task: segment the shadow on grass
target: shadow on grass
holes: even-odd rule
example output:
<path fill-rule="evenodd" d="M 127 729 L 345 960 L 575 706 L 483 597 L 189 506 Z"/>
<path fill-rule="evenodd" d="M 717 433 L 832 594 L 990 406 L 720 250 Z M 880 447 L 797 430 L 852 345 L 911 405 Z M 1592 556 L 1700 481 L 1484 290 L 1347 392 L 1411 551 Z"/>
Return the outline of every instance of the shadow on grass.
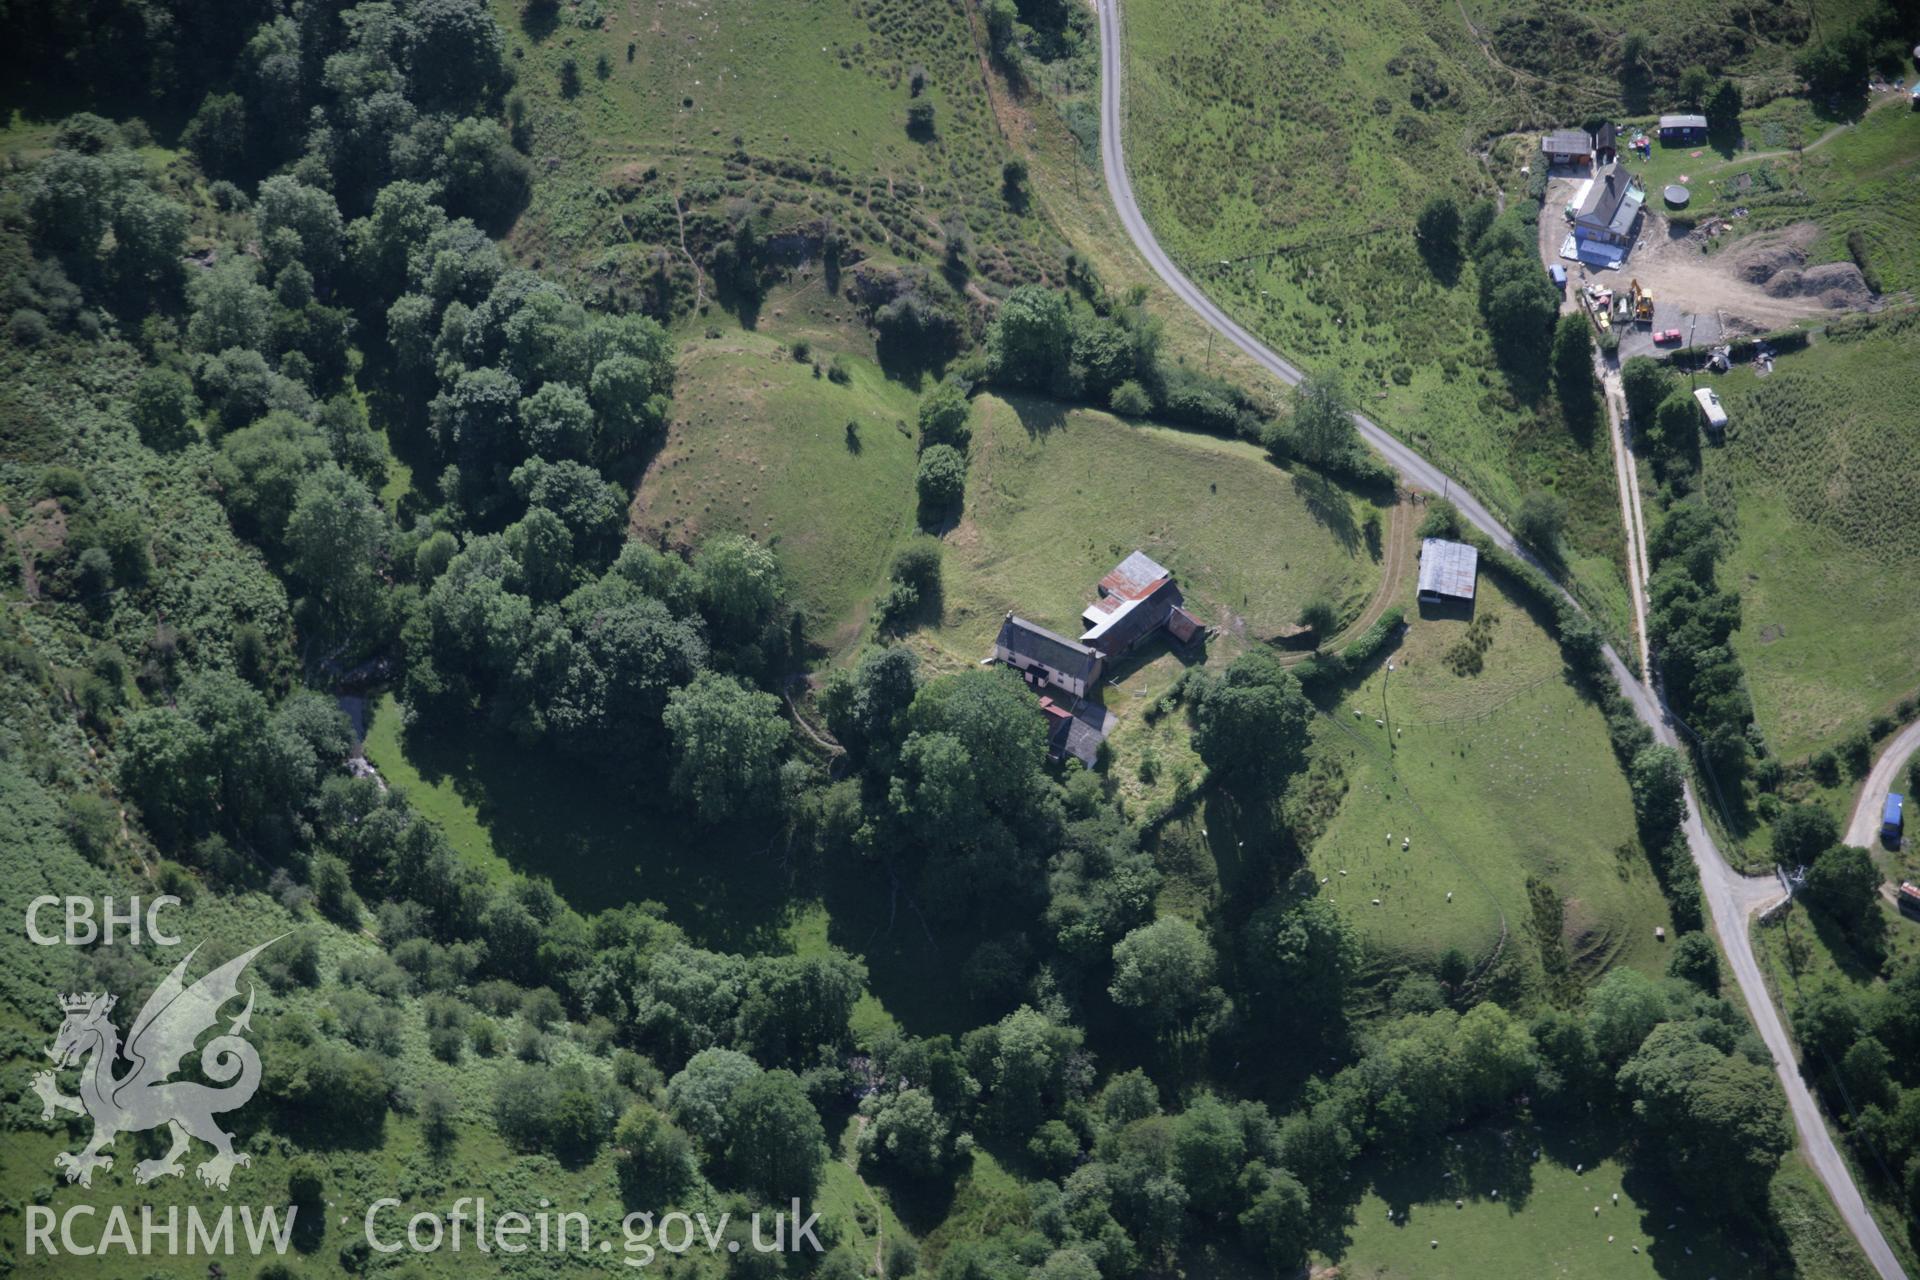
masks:
<path fill-rule="evenodd" d="M 1103 684 L 1113 685 L 1122 683 L 1163 656 L 1170 654 L 1185 668 L 1205 665 L 1207 657 L 1207 643 L 1204 632 L 1196 634 L 1194 639 L 1184 644 L 1174 642 L 1163 627 L 1144 641 L 1107 662 L 1104 667 Z M 1092 699 L 1104 705 L 1102 692 L 1096 691 Z"/>
<path fill-rule="evenodd" d="M 549 878 L 574 909 L 590 912 L 634 901 L 657 900 L 697 944 L 731 950 L 779 950 L 794 896 L 791 880 L 778 861 L 776 832 L 750 823 L 706 829 L 625 790 L 577 761 L 542 751 L 524 751 L 481 730 L 461 735 L 413 731 L 403 738 L 406 758 L 428 783 L 450 782 L 457 794 L 474 807 L 499 856 L 524 875 Z"/>
<path fill-rule="evenodd" d="M 1072 406 L 1060 401 L 1023 394 L 1007 393 L 1003 396 L 1030 437 L 1038 438 L 1066 425 L 1068 411 Z"/>
<path fill-rule="evenodd" d="M 1296 470 L 1292 477 L 1292 489 L 1311 517 L 1331 534 L 1345 552 L 1351 555 L 1362 545 L 1360 526 L 1354 517 L 1348 497 L 1348 491 L 1323 474 L 1309 470 Z"/>
<path fill-rule="evenodd" d="M 1622 1116 L 1606 1113 L 1589 1116 L 1548 1116 L 1537 1128 L 1520 1118 L 1488 1122 L 1452 1132 L 1397 1161 L 1371 1155 L 1356 1163 L 1350 1192 L 1336 1204 L 1315 1204 L 1314 1247 L 1339 1264 L 1351 1248 L 1355 1209 L 1368 1186 L 1394 1211 L 1397 1227 L 1426 1232 L 1426 1222 L 1442 1222 L 1457 1200 L 1496 1204 L 1515 1216 L 1528 1211 L 1541 1178 L 1579 1177 L 1574 1171 L 1611 1159 L 1628 1162 L 1621 1176 L 1622 1191 L 1634 1204 L 1634 1226 L 1653 1240 L 1643 1255 L 1655 1275 L 1671 1280 L 1703 1280 L 1726 1271 L 1736 1250 L 1761 1263 L 1759 1269 L 1739 1273 L 1796 1276 L 1786 1238 L 1777 1226 L 1758 1225 L 1736 1211 L 1712 1217 L 1713 1205 L 1691 1202 L 1660 1168 L 1640 1158 L 1627 1139 L 1628 1123 Z M 1421 1226 L 1405 1224 L 1409 1212 Z M 1600 1249 L 1604 1226 L 1592 1245 Z"/>
<path fill-rule="evenodd" d="M 1860 931 L 1849 931 L 1825 911 L 1808 906 L 1803 913 L 1821 943 L 1828 951 L 1836 966 L 1849 981 L 1856 984 L 1870 984 L 1878 978 L 1885 957 L 1887 944 L 1887 922 L 1879 910 L 1877 899 L 1864 914 Z"/>
<path fill-rule="evenodd" d="M 864 958 L 869 970 L 868 988 L 906 1032 L 919 1036 L 946 1034 L 958 1037 L 984 1020 L 957 979 L 962 966 L 988 933 L 970 926 L 963 928 L 928 917 L 915 894 L 910 877 L 902 868 L 897 879 L 882 862 L 840 858 L 822 870 L 817 888 L 828 915 L 828 940 L 832 945 Z"/>

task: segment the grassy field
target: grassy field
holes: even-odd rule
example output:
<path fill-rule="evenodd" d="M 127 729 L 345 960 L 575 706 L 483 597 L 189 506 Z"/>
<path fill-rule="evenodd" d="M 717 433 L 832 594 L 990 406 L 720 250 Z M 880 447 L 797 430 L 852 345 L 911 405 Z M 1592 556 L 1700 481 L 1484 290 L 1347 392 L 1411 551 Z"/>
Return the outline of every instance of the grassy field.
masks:
<path fill-rule="evenodd" d="M 1132 425 L 1101 412 L 1063 408 L 1051 401 L 982 395 L 974 401 L 972 457 L 964 515 L 946 536 L 945 597 L 940 627 L 925 636 L 952 663 L 972 663 L 986 652 L 1006 610 L 1074 635 L 1099 578 L 1135 548 L 1144 550 L 1174 572 L 1195 616 L 1222 633 L 1222 651 L 1235 651 L 1295 622 L 1301 607 L 1313 598 L 1328 598 L 1344 617 L 1358 613 L 1379 576 L 1362 534 L 1367 503 L 1310 473 L 1284 472 L 1251 445 L 1188 432 Z"/>
<path fill-rule="evenodd" d="M 1516 1128 L 1510 1132 L 1474 1132 L 1443 1159 L 1429 1159 L 1377 1181 L 1358 1206 L 1353 1228 L 1335 1256 L 1347 1280 L 1449 1280 L 1522 1274 L 1579 1280 L 1614 1280 L 1620 1276 L 1658 1276 L 1664 1280 L 1697 1280 L 1754 1274 L 1750 1241 L 1670 1208 L 1667 1189 L 1646 1174 L 1624 1169 L 1615 1155 L 1595 1156 L 1609 1146 L 1605 1140 L 1581 1143 L 1563 1134 Z M 1794 1219 L 1791 1274 L 1802 1280 L 1864 1280 L 1873 1274 L 1837 1220 L 1810 1168 L 1791 1156 L 1771 1185 L 1775 1219 Z M 1500 1177 L 1500 1186 L 1476 1186 L 1473 1173 Z"/>
<path fill-rule="evenodd" d="M 1567 504 L 1571 568 L 1610 626 L 1625 634 L 1624 548 L 1607 444 L 1600 432 L 1570 433 L 1552 400 L 1517 397 L 1482 330 L 1472 266 L 1444 279 L 1422 262 L 1411 231 L 1415 211 L 1433 193 L 1451 194 L 1463 204 L 1497 192 L 1493 166 L 1478 159 L 1481 140 L 1509 128 L 1510 94 L 1488 87 L 1488 58 L 1467 32 L 1455 8 L 1376 0 L 1304 11 L 1252 6 L 1229 0 L 1137 0 L 1126 7 L 1129 158 L 1139 198 L 1163 244 L 1228 311 L 1308 369 L 1338 367 L 1367 412 L 1418 447 L 1498 511 L 1512 512 L 1531 488 L 1552 489 Z"/>
<path fill-rule="evenodd" d="M 982 271 L 1009 280 L 1058 268 L 1057 242 L 1040 220 L 1002 198 L 1000 169 L 1006 154 L 977 61 L 968 11 L 959 6 L 894 0 L 819 0 L 808 4 L 766 5 L 747 0 L 621 5 L 585 0 L 561 4 L 552 29 L 524 25 L 518 0 L 495 0 L 495 16 L 509 32 L 541 180 L 514 239 L 528 256 L 579 276 L 583 286 L 618 297 L 643 291 L 654 272 L 671 273 L 688 296 L 700 290 L 683 257 L 683 237 L 698 251 L 733 219 L 752 213 L 804 239 L 831 221 L 873 255 L 914 259 L 942 251 L 950 218 L 979 246 Z M 916 100 L 935 108 L 931 137 L 909 137 L 906 108 Z M 914 97 L 914 69 L 925 76 Z"/>
<path fill-rule="evenodd" d="M 1385 1280 L 1416 1276 L 1429 1280 L 1506 1275 L 1550 1276 L 1567 1280 L 1603 1280 L 1639 1276 L 1692 1280 L 1753 1275 L 1755 1240 L 1713 1224 L 1690 1222 L 1654 1177 L 1622 1167 L 1609 1137 L 1517 1128 L 1505 1133 L 1474 1132 L 1441 1157 L 1429 1158 L 1376 1180 L 1359 1206 L 1346 1242 L 1330 1257 L 1345 1280 Z M 1793 1223 L 1793 1274 L 1803 1280 L 1866 1280 L 1872 1273 L 1834 1215 L 1808 1166 L 1790 1157 L 1770 1188 L 1773 1216 Z"/>
<path fill-rule="evenodd" d="M 1320 749 L 1341 754 L 1347 779 L 1346 797 L 1310 856 L 1310 864 L 1362 933 L 1377 977 L 1390 975 L 1406 964 L 1431 964 L 1453 947 L 1477 963 L 1503 944 L 1530 980 L 1590 980 L 1615 963 L 1660 973 L 1666 960 L 1652 929 L 1670 923 L 1664 900 L 1636 840 L 1627 784 L 1612 756 L 1601 715 L 1566 684 L 1556 643 L 1483 571 L 1474 616 L 1491 634 L 1479 675 L 1455 674 L 1445 656 L 1461 644 L 1470 624 L 1461 617 L 1422 617 L 1409 605 L 1410 630 L 1382 666 L 1351 692 L 1315 730 Z"/>
<path fill-rule="evenodd" d="M 1772 376 L 1760 379 L 1749 365 L 1717 381 L 1733 422 L 1725 447 L 1705 451 L 1707 492 L 1735 535 L 1723 578 L 1743 595 L 1743 624 L 1733 641 L 1748 676 L 1760 725 L 1781 757 L 1792 760 L 1837 740 L 1912 691 L 1915 679 L 1910 656 L 1920 644 L 1920 526 L 1912 498 L 1920 477 L 1920 318 L 1910 312 L 1843 341 L 1825 337 L 1808 350 L 1779 358 Z"/>
<path fill-rule="evenodd" d="M 645 541 L 685 547 L 718 533 L 745 532 L 773 546 L 789 579 L 792 596 L 806 613 L 809 639 L 837 652 L 857 637 L 895 546 L 915 530 L 915 397 L 857 352 L 843 351 L 845 332 L 791 299 L 781 299 L 796 334 L 813 334 L 810 362 L 795 360 L 790 343 L 728 326 L 710 341 L 693 332 L 684 335 L 669 434 L 638 489 L 632 508 L 635 534 Z M 814 368 L 838 357 L 850 378 L 844 385 L 819 375 Z"/>

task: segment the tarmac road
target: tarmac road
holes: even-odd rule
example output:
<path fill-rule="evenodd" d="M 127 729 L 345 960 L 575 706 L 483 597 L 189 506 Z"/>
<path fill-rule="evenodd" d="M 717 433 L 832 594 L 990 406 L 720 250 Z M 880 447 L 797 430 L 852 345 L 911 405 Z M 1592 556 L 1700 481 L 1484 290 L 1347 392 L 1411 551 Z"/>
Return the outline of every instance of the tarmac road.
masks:
<path fill-rule="evenodd" d="M 1880 820 L 1886 796 L 1900 784 L 1899 769 L 1920 747 L 1920 721 L 1916 721 L 1895 734 L 1874 764 L 1862 785 L 1843 837 L 1846 844 L 1869 849 L 1875 848 L 1879 839 Z"/>
<path fill-rule="evenodd" d="M 1806 1157 L 1833 1198 L 1840 1214 L 1881 1280 L 1905 1280 L 1905 1273 L 1866 1206 L 1810 1092 L 1798 1073 L 1792 1045 L 1765 983 L 1747 927 L 1752 914 L 1784 893 L 1775 877 L 1748 877 L 1731 868 L 1705 829 L 1692 787 L 1687 787 L 1684 827 L 1713 925 L 1754 1024 L 1773 1057 Z M 1164 252 L 1136 203 L 1125 165 L 1118 0 L 1098 0 L 1102 73 L 1100 150 L 1108 191 L 1129 239 L 1170 290 L 1214 329 L 1288 386 L 1303 381 L 1303 372 L 1233 321 Z M 1353 416 L 1362 438 L 1415 486 L 1447 494 L 1465 519 L 1501 547 L 1533 563 L 1533 558 L 1474 496 L 1413 449 L 1358 412 Z M 1605 662 L 1637 713 L 1663 745 L 1679 746 L 1679 738 L 1661 696 L 1630 673 L 1610 646 L 1605 649 Z M 1913 734 L 1920 743 L 1920 726 L 1913 726 L 1895 742 Z"/>

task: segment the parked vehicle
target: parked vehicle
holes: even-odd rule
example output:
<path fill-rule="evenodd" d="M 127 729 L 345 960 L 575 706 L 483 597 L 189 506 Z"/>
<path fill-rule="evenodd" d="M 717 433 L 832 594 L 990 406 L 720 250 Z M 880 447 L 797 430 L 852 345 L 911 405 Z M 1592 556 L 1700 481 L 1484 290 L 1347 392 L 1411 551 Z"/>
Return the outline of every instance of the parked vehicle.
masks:
<path fill-rule="evenodd" d="M 1678 343 L 1681 339 L 1681 331 L 1677 328 L 1669 328 L 1664 330 L 1657 331 L 1654 335 L 1654 340 L 1656 344 Z"/>
<path fill-rule="evenodd" d="M 1903 796 L 1897 793 L 1890 793 L 1885 801 L 1881 831 L 1881 839 L 1888 847 L 1898 847 L 1903 837 Z"/>
<path fill-rule="evenodd" d="M 1694 396 L 1701 409 L 1709 431 L 1717 436 L 1728 424 L 1729 418 L 1716 392 L 1711 388 L 1701 387 L 1694 392 Z"/>

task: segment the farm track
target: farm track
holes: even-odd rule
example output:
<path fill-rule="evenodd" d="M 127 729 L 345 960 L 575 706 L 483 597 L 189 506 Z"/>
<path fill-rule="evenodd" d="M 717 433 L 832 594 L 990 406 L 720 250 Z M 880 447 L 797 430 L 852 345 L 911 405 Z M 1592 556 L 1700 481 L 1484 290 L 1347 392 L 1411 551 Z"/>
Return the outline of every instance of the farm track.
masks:
<path fill-rule="evenodd" d="M 1391 512 L 1385 537 L 1384 558 L 1381 580 L 1374 594 L 1355 621 L 1329 640 L 1321 649 L 1335 651 L 1364 635 L 1385 616 L 1398 596 L 1407 571 L 1410 545 L 1408 525 L 1412 518 L 1411 494 L 1399 493 Z M 1298 651 L 1281 654 L 1278 659 L 1282 666 L 1296 666 L 1314 656 L 1316 651 Z"/>
<path fill-rule="evenodd" d="M 1623 389 L 1617 372 L 1608 369 L 1602 376 L 1601 384 L 1609 422 L 1609 434 L 1623 521 L 1628 537 L 1627 562 L 1635 641 L 1642 672 L 1651 672 L 1650 646 L 1645 609 L 1650 570 L 1636 464 L 1630 447 Z"/>
<path fill-rule="evenodd" d="M 1751 1018 L 1773 1060 L 1806 1157 L 1831 1196 L 1840 1215 L 1881 1280 L 1906 1280 L 1904 1271 L 1867 1206 L 1797 1066 L 1793 1046 L 1767 986 L 1748 929 L 1752 914 L 1780 896 L 1774 877 L 1749 877 L 1734 871 L 1706 830 L 1693 787 L 1688 783 L 1683 826 L 1713 924 Z M 1135 200 L 1125 162 L 1119 0 L 1096 0 L 1101 48 L 1101 160 L 1106 184 L 1121 222 L 1138 252 L 1186 307 L 1289 387 L 1304 380 L 1300 370 L 1233 320 L 1180 270 L 1157 240 Z M 1356 413 L 1353 418 L 1363 439 L 1409 481 L 1433 491 L 1449 490 L 1460 514 L 1500 548 L 1545 571 L 1477 498 L 1421 455 L 1366 416 Z M 1638 680 L 1609 643 L 1602 647 L 1603 660 L 1622 693 L 1661 745 L 1680 746 L 1676 723 L 1656 685 Z M 1579 607 L 1562 586 L 1561 595 Z"/>
<path fill-rule="evenodd" d="M 1862 783 L 1842 837 L 1846 844 L 1871 850 L 1878 841 L 1880 816 L 1886 797 L 1897 783 L 1900 766 L 1920 748 L 1920 721 L 1915 721 L 1901 729 L 1889 740 Z"/>

